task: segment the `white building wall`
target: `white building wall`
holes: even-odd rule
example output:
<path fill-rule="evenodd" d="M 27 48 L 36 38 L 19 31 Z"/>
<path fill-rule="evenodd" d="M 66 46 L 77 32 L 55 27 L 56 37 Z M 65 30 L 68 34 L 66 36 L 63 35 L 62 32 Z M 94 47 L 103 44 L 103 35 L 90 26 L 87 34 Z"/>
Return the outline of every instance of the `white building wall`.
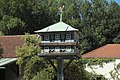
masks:
<path fill-rule="evenodd" d="M 116 80 L 118 79 L 113 79 L 110 74 L 111 71 L 115 70 L 115 67 L 120 63 L 120 59 L 116 59 L 116 61 L 115 62 L 105 63 L 104 62 L 103 67 L 98 66 L 100 65 L 92 66 L 91 65 L 91 69 L 88 65 L 85 70 L 87 70 L 89 72 L 93 72 L 94 74 L 94 72 L 98 74 L 104 75 L 106 79 L 107 78 L 109 80 Z M 119 74 L 119 79 L 120 77 L 120 76 Z M 119 72 L 120 73 L 120 69 Z"/>

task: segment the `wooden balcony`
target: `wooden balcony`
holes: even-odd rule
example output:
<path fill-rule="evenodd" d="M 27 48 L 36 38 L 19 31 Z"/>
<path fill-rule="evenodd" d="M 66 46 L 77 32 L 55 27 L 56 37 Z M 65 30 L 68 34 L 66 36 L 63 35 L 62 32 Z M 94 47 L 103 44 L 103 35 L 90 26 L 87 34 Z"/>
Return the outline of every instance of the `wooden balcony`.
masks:
<path fill-rule="evenodd" d="M 38 45 L 43 46 L 76 46 L 80 44 L 77 42 L 50 42 L 48 43 L 41 43 Z"/>

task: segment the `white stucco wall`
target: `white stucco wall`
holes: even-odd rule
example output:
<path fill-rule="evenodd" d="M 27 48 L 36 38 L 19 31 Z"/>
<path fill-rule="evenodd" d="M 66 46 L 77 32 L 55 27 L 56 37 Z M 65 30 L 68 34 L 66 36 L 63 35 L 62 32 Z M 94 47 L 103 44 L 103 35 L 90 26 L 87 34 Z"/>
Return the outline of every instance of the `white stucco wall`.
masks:
<path fill-rule="evenodd" d="M 94 72 L 98 74 L 104 75 L 106 79 L 107 78 L 108 80 L 115 80 L 115 79 L 112 79 L 112 77 L 111 77 L 110 72 L 113 70 L 114 70 L 115 67 L 116 67 L 116 65 L 120 63 L 120 59 L 116 59 L 116 61 L 114 62 L 107 63 L 108 64 L 104 63 L 103 67 L 100 67 L 99 65 L 96 65 L 96 66 L 91 66 L 92 67 L 92 69 L 90 67 L 87 66 L 86 69 L 88 72 Z M 119 73 L 120 73 L 120 70 L 119 70 Z M 120 77 L 120 76 L 119 77 Z M 117 79 L 116 80 L 117 80 Z"/>

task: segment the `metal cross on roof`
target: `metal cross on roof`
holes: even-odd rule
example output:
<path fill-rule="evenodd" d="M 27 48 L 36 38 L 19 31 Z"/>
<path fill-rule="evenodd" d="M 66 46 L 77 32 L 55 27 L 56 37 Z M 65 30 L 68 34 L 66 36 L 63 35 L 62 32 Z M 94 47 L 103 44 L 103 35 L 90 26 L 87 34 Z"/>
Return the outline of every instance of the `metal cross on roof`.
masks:
<path fill-rule="evenodd" d="M 60 23 L 62 20 L 62 14 L 64 6 L 65 5 L 59 7 L 60 15 Z"/>

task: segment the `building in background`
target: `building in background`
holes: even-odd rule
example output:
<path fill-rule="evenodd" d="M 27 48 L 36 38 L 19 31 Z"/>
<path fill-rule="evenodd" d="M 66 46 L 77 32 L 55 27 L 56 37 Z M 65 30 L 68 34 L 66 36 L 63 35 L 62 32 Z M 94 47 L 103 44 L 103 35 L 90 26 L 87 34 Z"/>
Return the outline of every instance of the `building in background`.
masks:
<path fill-rule="evenodd" d="M 17 58 L 16 55 L 16 47 L 19 46 L 19 47 L 23 45 L 23 40 L 22 36 L 16 36 L 18 35 L 14 36 L 0 36 L 0 42 L 1 46 L 3 49 L 4 53 L 2 54 L 2 58 L 0 60 L 0 80 L 18 80 L 19 73 L 18 66 L 16 63 Z"/>
<path fill-rule="evenodd" d="M 118 69 L 117 71 L 119 72 L 116 72 L 117 65 L 120 65 L 120 44 L 108 44 L 106 45 L 94 50 L 82 55 L 82 58 L 113 58 L 116 60 L 114 61 L 109 63 L 105 63 L 104 62 L 103 67 L 101 67 L 98 65 L 92 66 L 90 69 L 90 67 L 86 65 L 87 66 L 86 69 L 88 72 L 93 72 L 94 70 L 95 73 L 103 75 L 109 80 L 119 80 L 117 79 L 116 79 L 117 75 L 120 80 L 120 70 Z M 112 78 L 111 74 L 113 74 L 113 76 L 115 79 Z"/>

